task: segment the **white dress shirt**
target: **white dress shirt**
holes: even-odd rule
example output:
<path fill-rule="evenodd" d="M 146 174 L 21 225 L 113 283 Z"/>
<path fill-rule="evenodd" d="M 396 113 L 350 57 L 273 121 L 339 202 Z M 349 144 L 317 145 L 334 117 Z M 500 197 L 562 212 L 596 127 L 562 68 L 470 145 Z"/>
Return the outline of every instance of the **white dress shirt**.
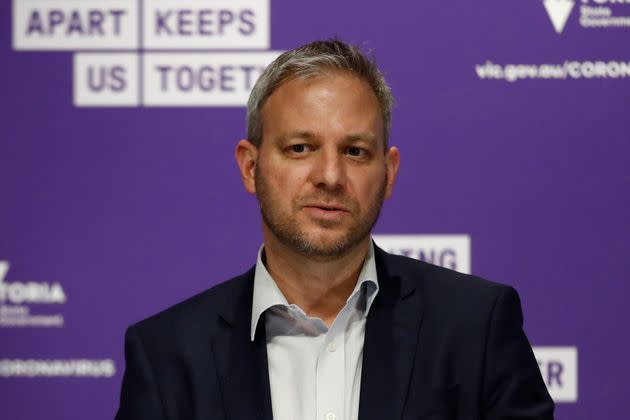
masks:
<path fill-rule="evenodd" d="M 274 420 L 357 420 L 358 416 L 363 350 L 366 318 L 373 300 L 379 291 L 373 245 L 371 244 L 356 285 L 346 303 L 329 328 L 320 318 L 308 317 L 298 305 L 289 304 L 262 262 L 263 247 L 259 252 L 255 271 L 251 328 L 251 338 L 253 342 L 259 318 L 264 315 L 266 333 L 268 366 L 273 416 Z"/>

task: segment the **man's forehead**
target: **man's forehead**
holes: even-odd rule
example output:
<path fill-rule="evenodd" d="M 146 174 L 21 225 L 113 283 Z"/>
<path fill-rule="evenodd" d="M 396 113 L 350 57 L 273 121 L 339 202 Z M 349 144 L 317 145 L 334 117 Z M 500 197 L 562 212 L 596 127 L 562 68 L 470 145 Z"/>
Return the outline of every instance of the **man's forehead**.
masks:
<path fill-rule="evenodd" d="M 347 143 L 362 141 L 368 143 L 381 144 L 385 147 L 383 114 L 377 97 L 367 81 L 353 73 L 345 71 L 327 71 L 319 75 L 307 77 L 294 77 L 277 86 L 264 103 L 260 114 L 261 136 L 280 143 L 289 139 L 313 139 L 328 137 L 332 134 L 337 140 L 342 140 Z"/>
<path fill-rule="evenodd" d="M 263 118 L 270 116 L 271 109 L 275 112 L 279 111 L 291 113 L 299 113 L 303 108 L 296 107 L 297 103 L 303 106 L 311 105 L 315 102 L 324 102 L 329 101 L 327 110 L 331 106 L 348 107 L 355 108 L 368 112 L 372 109 L 380 114 L 380 105 L 376 96 L 367 82 L 352 74 L 337 72 L 318 77 L 311 77 L 304 79 L 292 79 L 278 86 L 267 99 L 264 103 L 261 112 Z"/>
<path fill-rule="evenodd" d="M 350 83 L 358 87 L 353 93 L 362 94 L 368 93 L 378 104 L 378 99 L 373 89 L 366 80 L 351 72 L 342 70 L 326 70 L 319 73 L 315 73 L 304 76 L 296 75 L 289 76 L 276 86 L 274 88 L 263 103 L 262 109 L 264 110 L 270 99 L 288 91 L 299 96 L 299 92 L 305 92 L 314 86 L 319 85 L 323 82 L 334 80 L 342 80 Z"/>

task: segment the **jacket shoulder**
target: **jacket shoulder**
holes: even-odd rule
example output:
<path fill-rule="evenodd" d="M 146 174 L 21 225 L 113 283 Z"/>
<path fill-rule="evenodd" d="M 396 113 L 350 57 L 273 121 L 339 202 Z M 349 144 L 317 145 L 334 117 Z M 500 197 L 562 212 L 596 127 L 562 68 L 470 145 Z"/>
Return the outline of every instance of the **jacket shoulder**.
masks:
<path fill-rule="evenodd" d="M 510 318 L 522 323 L 522 311 L 518 294 L 511 286 L 505 285 L 424 262 L 405 257 L 386 254 L 385 265 L 389 271 L 389 277 L 399 277 L 402 287 L 407 290 L 415 290 L 415 300 L 419 303 L 416 307 L 423 312 L 424 324 L 432 327 L 427 330 L 438 336 L 444 334 L 457 343 L 478 343 L 481 349 L 489 332 L 488 327 L 497 316 Z M 502 307 L 509 315 L 499 315 Z"/>
<path fill-rule="evenodd" d="M 252 287 L 253 279 L 253 268 L 244 273 L 210 288 L 132 325 L 130 329 L 136 329 L 143 338 L 154 336 L 168 336 L 172 334 L 180 335 L 185 334 L 194 335 L 202 331 L 207 332 L 211 330 L 221 310 L 236 304 L 237 301 L 247 289 Z"/>
<path fill-rule="evenodd" d="M 514 289 L 510 286 L 485 279 L 474 275 L 466 274 L 408 257 L 384 253 L 384 261 L 390 275 L 399 275 L 405 282 L 409 282 L 423 294 L 423 299 L 427 304 L 436 303 L 434 304 L 451 303 L 466 306 L 485 306 L 492 305 L 499 296 Z"/>

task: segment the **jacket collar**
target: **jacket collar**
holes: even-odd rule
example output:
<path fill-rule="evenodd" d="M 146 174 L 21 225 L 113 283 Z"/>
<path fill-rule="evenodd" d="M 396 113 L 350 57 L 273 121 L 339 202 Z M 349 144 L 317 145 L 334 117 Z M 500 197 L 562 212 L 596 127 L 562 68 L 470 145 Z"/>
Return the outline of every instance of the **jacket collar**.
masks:
<path fill-rule="evenodd" d="M 211 341 L 211 349 L 217 371 L 218 381 L 226 419 L 251 419 L 272 420 L 272 415 L 264 325 L 259 325 L 255 340 L 251 341 L 249 337 L 253 290 L 254 268 L 234 280 L 234 285 L 231 289 L 231 294 L 226 297 L 219 309 L 219 321 L 216 332 Z"/>
<path fill-rule="evenodd" d="M 422 322 L 423 308 L 421 292 L 417 288 L 420 279 L 404 274 L 402 261 L 395 261 L 398 257 L 390 255 L 376 247 L 376 261 L 381 290 L 367 319 L 364 346 L 359 413 L 360 420 L 369 420 L 401 418 L 406 400 L 418 345 L 418 337 Z"/>

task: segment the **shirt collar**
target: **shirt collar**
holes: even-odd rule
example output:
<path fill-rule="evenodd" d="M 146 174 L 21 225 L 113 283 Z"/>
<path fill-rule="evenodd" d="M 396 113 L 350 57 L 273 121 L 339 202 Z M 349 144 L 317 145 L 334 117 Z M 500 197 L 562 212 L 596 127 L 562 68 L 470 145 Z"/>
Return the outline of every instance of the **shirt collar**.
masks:
<path fill-rule="evenodd" d="M 258 322 L 264 312 L 268 309 L 274 306 L 289 306 L 288 302 L 269 273 L 262 261 L 263 246 L 261 246 L 258 253 L 254 277 L 253 299 L 252 306 L 251 331 L 251 340 L 254 340 Z M 370 246 L 361 270 L 359 274 L 357 283 L 353 291 L 349 296 L 348 301 L 361 290 L 363 286 L 366 290 L 366 303 L 364 316 L 367 316 L 372 303 L 378 292 L 379 288 L 374 253 L 374 247 L 373 242 L 370 242 Z"/>

